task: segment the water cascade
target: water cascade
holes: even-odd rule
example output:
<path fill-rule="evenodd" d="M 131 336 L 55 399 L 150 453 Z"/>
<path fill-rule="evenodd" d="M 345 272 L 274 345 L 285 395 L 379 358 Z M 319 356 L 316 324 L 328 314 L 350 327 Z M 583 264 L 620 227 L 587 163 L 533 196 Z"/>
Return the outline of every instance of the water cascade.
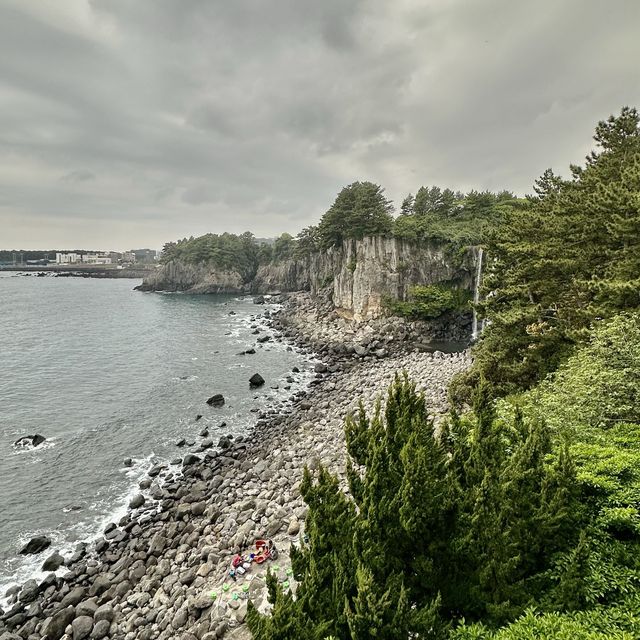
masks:
<path fill-rule="evenodd" d="M 476 271 L 473 296 L 473 309 L 472 332 L 471 339 L 474 343 L 479 337 L 477 312 L 476 307 L 479 301 L 479 295 L 482 275 L 483 255 L 483 248 L 479 246 L 477 250 Z"/>

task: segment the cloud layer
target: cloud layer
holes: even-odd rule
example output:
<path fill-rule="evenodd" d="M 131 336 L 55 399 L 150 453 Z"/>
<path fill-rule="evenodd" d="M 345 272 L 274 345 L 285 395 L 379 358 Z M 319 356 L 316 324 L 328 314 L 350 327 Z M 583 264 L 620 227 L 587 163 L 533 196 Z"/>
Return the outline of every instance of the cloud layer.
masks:
<path fill-rule="evenodd" d="M 343 185 L 362 178 L 380 182 L 396 202 L 422 184 L 529 192 L 533 180 L 549 165 L 564 173 L 570 162 L 580 162 L 590 147 L 594 124 L 626 104 L 640 105 L 638 74 L 640 4 L 633 0 L 579 0 L 524 2 L 493 0 L 472 3 L 461 0 L 325 0 L 319 3 L 302 0 L 75 0 L 1 0 L 0 5 L 0 247 L 98 246 L 116 249 L 142 245 L 156 247 L 173 238 L 209 232 L 253 230 L 259 237 L 297 231 L 318 219 Z"/>

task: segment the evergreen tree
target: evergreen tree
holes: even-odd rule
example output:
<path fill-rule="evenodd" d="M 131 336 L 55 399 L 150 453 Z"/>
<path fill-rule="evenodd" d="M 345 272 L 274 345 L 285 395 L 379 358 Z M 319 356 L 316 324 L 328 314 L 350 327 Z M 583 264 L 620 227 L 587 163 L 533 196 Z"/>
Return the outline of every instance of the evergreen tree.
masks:
<path fill-rule="evenodd" d="M 360 239 L 365 236 L 390 234 L 393 226 L 393 219 L 391 214 L 393 210 L 392 203 L 385 197 L 383 188 L 370 182 L 354 182 L 341 190 L 331 207 L 322 218 L 318 227 L 318 233 L 321 246 L 325 248 L 342 244 L 343 240 L 350 238 Z"/>
<path fill-rule="evenodd" d="M 595 138 L 600 148 L 590 154 L 584 167 L 572 167 L 572 180 L 562 181 L 548 170 L 534 186 L 537 196 L 530 198 L 526 211 L 513 210 L 507 216 L 507 222 L 490 241 L 488 251 L 492 258 L 484 287 L 494 293 L 484 299 L 484 313 L 491 321 L 476 352 L 475 374 L 480 371 L 505 393 L 519 386 L 528 387 L 556 367 L 574 347 L 587 339 L 592 321 L 640 306 L 640 144 L 639 117 L 635 109 L 624 108 L 619 115 L 597 125 Z"/>

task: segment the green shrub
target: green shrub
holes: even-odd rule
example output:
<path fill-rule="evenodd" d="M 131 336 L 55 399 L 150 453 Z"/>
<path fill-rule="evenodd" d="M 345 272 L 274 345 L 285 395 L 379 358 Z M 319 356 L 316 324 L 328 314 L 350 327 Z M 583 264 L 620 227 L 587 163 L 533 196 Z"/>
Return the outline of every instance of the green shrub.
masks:
<path fill-rule="evenodd" d="M 414 320 L 427 320 L 437 318 L 450 311 L 460 311 L 469 309 L 468 304 L 471 298 L 470 292 L 458 287 L 440 284 L 436 285 L 423 285 L 412 287 L 409 291 L 408 301 L 385 299 L 384 304 L 390 313 Z"/>

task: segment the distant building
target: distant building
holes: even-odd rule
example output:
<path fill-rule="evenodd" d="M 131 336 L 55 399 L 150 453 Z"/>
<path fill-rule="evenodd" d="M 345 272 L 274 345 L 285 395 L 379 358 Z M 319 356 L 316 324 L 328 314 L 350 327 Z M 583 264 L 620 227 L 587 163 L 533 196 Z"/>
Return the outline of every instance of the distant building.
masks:
<path fill-rule="evenodd" d="M 129 252 L 134 254 L 136 263 L 148 264 L 157 261 L 157 253 L 155 250 L 147 249 L 134 249 Z"/>
<path fill-rule="evenodd" d="M 121 259 L 122 263 L 127 263 L 132 264 L 136 262 L 136 256 L 134 252 L 132 251 L 126 251 L 121 254 Z"/>
<path fill-rule="evenodd" d="M 74 264 L 82 262 L 82 254 L 76 253 L 56 253 L 56 264 Z"/>
<path fill-rule="evenodd" d="M 68 265 L 71 264 L 88 264 L 103 265 L 112 264 L 112 259 L 108 253 L 83 253 L 70 252 L 66 253 L 58 252 L 56 255 L 56 264 Z"/>
<path fill-rule="evenodd" d="M 91 264 L 99 264 L 104 265 L 112 263 L 112 259 L 108 254 L 98 253 L 89 253 L 83 255 L 82 263 Z"/>

